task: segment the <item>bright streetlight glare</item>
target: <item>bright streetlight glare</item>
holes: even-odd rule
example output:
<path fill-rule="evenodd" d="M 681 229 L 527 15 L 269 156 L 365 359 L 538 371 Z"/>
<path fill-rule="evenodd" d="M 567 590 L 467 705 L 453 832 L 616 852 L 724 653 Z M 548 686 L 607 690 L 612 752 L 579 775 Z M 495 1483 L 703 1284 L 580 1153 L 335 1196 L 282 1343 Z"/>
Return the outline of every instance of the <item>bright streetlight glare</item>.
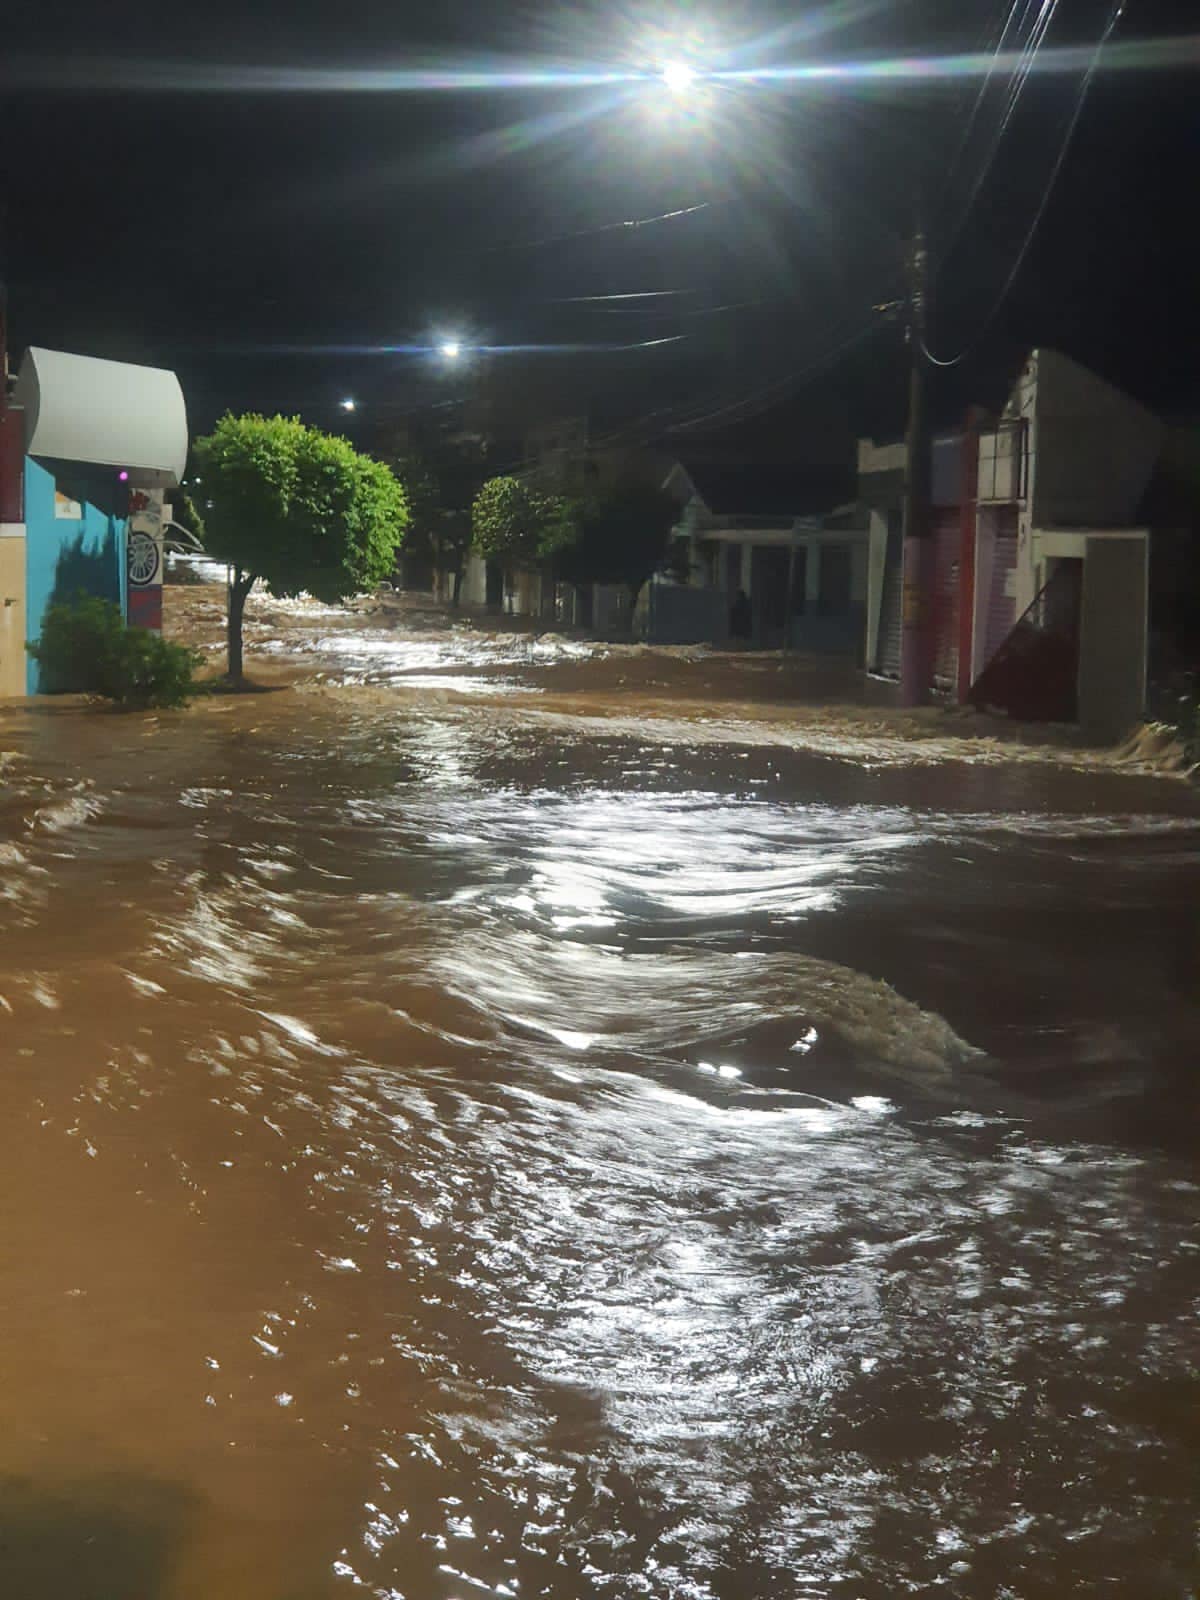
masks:
<path fill-rule="evenodd" d="M 354 412 L 357 408 L 357 404 L 355 400 L 351 398 L 345 398 L 340 402 L 340 406 L 343 411 L 350 412 Z"/>
<path fill-rule="evenodd" d="M 671 61 L 664 64 L 660 70 L 660 75 L 665 86 L 674 93 L 686 92 L 694 82 L 697 75 L 694 68 L 682 61 Z"/>
<path fill-rule="evenodd" d="M 456 340 L 449 340 L 442 343 L 439 348 L 441 354 L 447 361 L 455 361 L 460 357 L 462 349 L 460 342 Z"/>

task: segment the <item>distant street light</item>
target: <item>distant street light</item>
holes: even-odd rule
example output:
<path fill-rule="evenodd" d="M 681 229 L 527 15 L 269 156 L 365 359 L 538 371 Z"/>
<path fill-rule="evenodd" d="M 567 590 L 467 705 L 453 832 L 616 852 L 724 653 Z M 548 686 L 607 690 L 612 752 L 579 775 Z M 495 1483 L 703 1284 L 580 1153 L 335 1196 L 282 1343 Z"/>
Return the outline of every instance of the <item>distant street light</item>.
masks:
<path fill-rule="evenodd" d="M 663 83 L 673 94 L 685 94 L 693 85 L 697 77 L 696 70 L 684 61 L 667 61 L 660 69 L 660 76 Z"/>
<path fill-rule="evenodd" d="M 446 361 L 453 362 L 458 360 L 462 353 L 462 347 L 460 342 L 456 340 L 446 340 L 439 345 L 439 353 Z"/>
<path fill-rule="evenodd" d="M 357 407 L 357 402 L 352 398 L 345 398 L 340 401 L 340 408 L 347 413 L 352 413 L 356 411 Z"/>

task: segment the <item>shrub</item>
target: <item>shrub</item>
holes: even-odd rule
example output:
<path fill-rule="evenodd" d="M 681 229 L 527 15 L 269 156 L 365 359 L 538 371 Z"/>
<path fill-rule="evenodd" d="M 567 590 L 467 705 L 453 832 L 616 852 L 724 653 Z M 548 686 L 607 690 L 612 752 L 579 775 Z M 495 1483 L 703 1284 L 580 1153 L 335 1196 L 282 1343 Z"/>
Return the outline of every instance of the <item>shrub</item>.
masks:
<path fill-rule="evenodd" d="M 185 704 L 197 690 L 193 675 L 202 657 L 145 629 L 127 627 L 115 603 L 81 593 L 72 601 L 52 604 L 44 616 L 40 641 L 26 647 L 41 669 L 43 688 L 49 693 L 91 692 L 131 709 L 176 707 Z"/>

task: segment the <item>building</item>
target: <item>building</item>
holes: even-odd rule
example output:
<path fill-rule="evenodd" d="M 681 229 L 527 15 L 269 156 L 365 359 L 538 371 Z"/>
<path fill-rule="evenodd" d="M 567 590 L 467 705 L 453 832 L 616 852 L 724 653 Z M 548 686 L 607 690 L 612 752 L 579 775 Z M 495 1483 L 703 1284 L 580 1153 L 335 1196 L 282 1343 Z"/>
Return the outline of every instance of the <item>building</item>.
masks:
<path fill-rule="evenodd" d="M 836 469 L 816 470 L 769 464 L 721 465 L 676 462 L 664 484 L 682 505 L 672 558 L 674 577 L 655 580 L 642 605 L 645 635 L 661 642 L 723 642 L 731 637 L 761 648 L 796 648 L 857 656 L 861 649 L 867 597 L 869 524 L 865 513 L 852 501 L 853 477 Z"/>
<path fill-rule="evenodd" d="M 1139 719 L 1144 709 L 1148 628 L 1149 531 L 1138 523 L 1139 508 L 1162 444 L 1163 426 L 1139 404 L 1066 356 L 1037 349 L 1026 360 L 998 416 L 973 416 L 970 426 L 934 442 L 931 525 L 916 589 L 924 608 L 928 679 L 956 698 L 1030 719 L 1079 720 L 1098 735 L 1119 734 Z M 869 573 L 865 649 L 869 668 L 897 676 L 904 573 L 901 522 L 904 476 L 904 447 L 863 440 L 859 449 L 859 494 L 869 513 Z"/>
<path fill-rule="evenodd" d="M 878 445 L 866 438 L 858 444 L 858 500 L 868 524 L 868 564 L 865 607 L 864 661 L 868 672 L 896 679 L 900 674 L 903 574 L 903 503 L 905 483 L 906 446 L 903 442 Z M 930 518 L 933 547 L 933 590 L 934 634 L 938 642 L 933 665 L 934 681 L 941 689 L 956 687 L 957 637 L 948 619 L 957 616 L 957 586 L 962 538 L 963 503 L 968 472 L 963 433 L 935 436 L 931 452 Z"/>
<path fill-rule="evenodd" d="M 0 395 L 0 695 L 38 693 L 40 672 L 25 648 L 39 639 L 43 618 L 49 606 L 85 593 L 112 600 L 131 624 L 161 629 L 165 490 L 177 486 L 185 468 L 188 440 L 184 399 L 175 373 L 40 349 L 28 350 L 11 397 Z"/>

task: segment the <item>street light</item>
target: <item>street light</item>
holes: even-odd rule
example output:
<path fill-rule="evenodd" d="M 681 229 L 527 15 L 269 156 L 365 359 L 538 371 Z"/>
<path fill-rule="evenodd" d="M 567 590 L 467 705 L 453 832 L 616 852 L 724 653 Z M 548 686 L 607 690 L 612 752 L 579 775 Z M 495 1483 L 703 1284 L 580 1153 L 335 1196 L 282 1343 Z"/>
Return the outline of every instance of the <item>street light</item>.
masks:
<path fill-rule="evenodd" d="M 697 75 L 695 69 L 685 62 L 675 60 L 666 62 L 661 66 L 659 75 L 666 88 L 675 94 L 685 94 L 695 82 Z"/>
<path fill-rule="evenodd" d="M 439 353 L 447 362 L 456 362 L 462 354 L 462 347 L 460 341 L 450 338 L 439 345 Z"/>
<path fill-rule="evenodd" d="M 348 413 L 352 413 L 356 411 L 357 407 L 357 402 L 352 398 L 347 397 L 340 401 L 340 409 Z"/>

